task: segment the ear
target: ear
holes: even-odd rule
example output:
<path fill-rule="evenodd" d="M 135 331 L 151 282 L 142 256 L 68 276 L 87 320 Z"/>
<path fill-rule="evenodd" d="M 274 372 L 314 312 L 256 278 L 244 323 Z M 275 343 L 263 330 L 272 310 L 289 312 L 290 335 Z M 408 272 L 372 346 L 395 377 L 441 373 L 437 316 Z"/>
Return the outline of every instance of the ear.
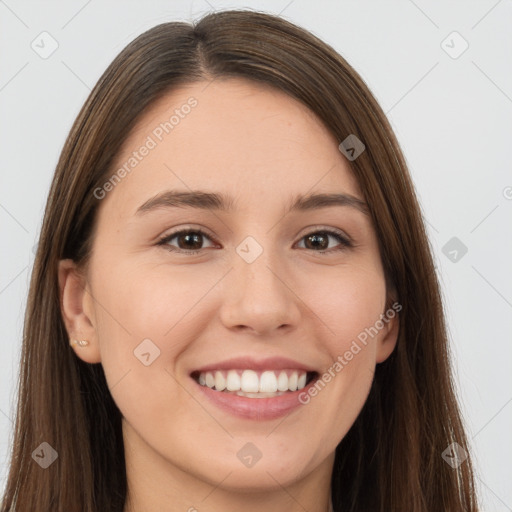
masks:
<path fill-rule="evenodd" d="M 86 339 L 90 344 L 84 346 L 72 345 L 78 357 L 84 361 L 90 363 L 97 363 L 101 361 L 97 332 L 96 331 L 94 315 L 94 304 L 92 296 L 88 290 L 88 285 L 84 276 L 77 268 L 75 263 L 72 259 L 59 260 L 58 273 L 61 311 L 68 335 L 70 339 L 69 341 Z"/>
<path fill-rule="evenodd" d="M 381 320 L 384 326 L 378 340 L 376 363 L 383 363 L 391 354 L 395 348 L 398 340 L 399 328 L 400 321 L 399 312 L 403 308 L 399 303 L 395 301 L 392 306 L 387 309 L 383 314 Z"/>

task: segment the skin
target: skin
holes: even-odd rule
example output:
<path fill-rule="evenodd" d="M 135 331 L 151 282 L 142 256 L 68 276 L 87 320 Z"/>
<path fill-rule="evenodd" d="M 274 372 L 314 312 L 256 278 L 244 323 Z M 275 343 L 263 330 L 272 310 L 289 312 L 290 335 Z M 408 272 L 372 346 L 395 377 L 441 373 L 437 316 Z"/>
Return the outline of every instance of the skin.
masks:
<path fill-rule="evenodd" d="M 139 121 L 117 157 L 115 171 L 139 148 L 156 127 L 193 96 L 199 103 L 144 159 L 101 200 L 91 259 L 83 275 L 70 260 L 61 260 L 59 270 L 63 316 L 71 339 L 88 339 L 88 347 L 74 347 L 77 356 L 89 363 L 102 363 L 111 393 L 123 416 L 123 432 L 129 491 L 125 512 L 162 511 L 293 511 L 327 512 L 335 448 L 353 424 L 368 395 L 376 365 L 386 359 L 397 344 L 398 316 L 388 322 L 311 401 L 278 420 L 254 421 L 226 414 L 204 398 L 188 374 L 197 367 L 237 356 L 252 355 L 257 358 L 285 356 L 312 366 L 321 373 L 332 366 L 364 329 L 374 325 L 385 311 L 386 288 L 376 235 L 370 218 L 354 208 L 343 206 L 326 207 L 308 212 L 283 213 L 296 194 L 342 192 L 364 199 L 347 161 L 337 148 L 339 143 L 306 107 L 278 90 L 240 79 L 215 80 L 182 86 L 158 101 Z M 136 216 L 138 206 L 167 189 L 218 191 L 234 197 L 235 209 L 231 212 L 177 208 L 164 208 Z M 172 252 L 156 242 L 165 235 L 182 228 L 201 228 L 213 236 L 201 238 L 199 254 L 186 254 L 187 246 L 176 237 L 167 244 L 184 253 Z M 307 242 L 307 236 L 323 229 L 338 228 L 353 241 L 355 247 L 347 248 L 331 236 L 325 254 Z M 160 349 L 160 356 L 146 367 L 134 355 L 133 350 L 147 337 Z M 249 264 L 234 250 L 249 235 L 264 249 L 256 260 Z M 236 454 L 247 442 L 253 443 L 263 456 L 252 468 L 243 466 Z"/>

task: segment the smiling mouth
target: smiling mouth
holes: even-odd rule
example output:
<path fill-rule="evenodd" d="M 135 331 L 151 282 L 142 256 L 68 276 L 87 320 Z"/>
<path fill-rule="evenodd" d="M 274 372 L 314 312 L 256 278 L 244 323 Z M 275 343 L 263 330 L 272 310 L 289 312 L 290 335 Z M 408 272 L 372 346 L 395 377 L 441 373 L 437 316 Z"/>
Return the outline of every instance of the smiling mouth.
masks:
<path fill-rule="evenodd" d="M 298 391 L 305 387 L 318 377 L 318 373 L 294 369 L 272 370 L 257 371 L 246 369 L 233 369 L 229 370 L 216 370 L 203 372 L 195 371 L 190 375 L 199 385 L 218 392 L 251 398 L 271 398 Z"/>

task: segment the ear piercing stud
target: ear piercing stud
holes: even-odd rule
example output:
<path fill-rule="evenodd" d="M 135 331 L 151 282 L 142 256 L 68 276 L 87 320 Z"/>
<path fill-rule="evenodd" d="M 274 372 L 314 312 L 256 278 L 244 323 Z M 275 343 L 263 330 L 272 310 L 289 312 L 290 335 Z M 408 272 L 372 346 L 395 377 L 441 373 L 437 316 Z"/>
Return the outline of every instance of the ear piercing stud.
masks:
<path fill-rule="evenodd" d="M 89 345 L 89 341 L 87 340 L 73 340 L 70 344 L 70 345 L 74 345 L 75 344 L 81 347 L 83 347 Z"/>

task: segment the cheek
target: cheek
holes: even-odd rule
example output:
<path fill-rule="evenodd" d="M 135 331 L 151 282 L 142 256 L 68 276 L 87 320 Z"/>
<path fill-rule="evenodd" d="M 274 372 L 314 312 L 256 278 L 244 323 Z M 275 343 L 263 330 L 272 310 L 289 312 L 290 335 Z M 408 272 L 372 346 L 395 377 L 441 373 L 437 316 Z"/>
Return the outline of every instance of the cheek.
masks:
<path fill-rule="evenodd" d="M 111 268 L 111 272 L 99 279 L 102 297 L 106 306 L 112 313 L 109 322 L 116 320 L 125 328 L 123 339 L 129 331 L 132 340 L 148 338 L 159 340 L 165 339 L 167 344 L 172 341 L 173 333 L 193 319 L 197 322 L 196 312 L 201 299 L 218 280 L 218 275 L 210 275 L 204 271 L 192 270 L 177 266 L 172 269 L 163 265 L 158 266 L 130 264 L 130 260 Z"/>
<path fill-rule="evenodd" d="M 184 266 L 171 269 L 161 266 L 154 266 L 131 264 L 128 258 L 120 265 L 106 264 L 96 272 L 93 287 L 102 365 L 114 398 L 130 409 L 130 403 L 163 404 L 169 401 L 179 386 L 171 376 L 175 369 L 174 363 L 182 352 L 202 333 L 205 324 L 209 321 L 201 300 L 218 280 L 218 275 L 195 271 L 186 271 Z M 124 400 L 124 393 L 129 389 L 129 403 Z"/>
<path fill-rule="evenodd" d="M 322 414 L 327 424 L 337 426 L 325 432 L 323 442 L 332 443 L 333 437 L 338 441 L 347 433 L 365 403 L 372 383 L 376 362 L 377 342 L 381 333 L 372 330 L 385 308 L 386 291 L 384 279 L 377 266 L 363 268 L 341 269 L 335 274 L 319 276 L 315 278 L 316 287 L 310 287 L 305 300 L 322 321 L 317 324 L 322 326 L 321 350 L 326 353 L 328 362 L 315 387 L 308 395 L 302 395 L 303 403 L 309 403 L 316 414 Z"/>
<path fill-rule="evenodd" d="M 329 272 L 319 273 L 314 280 L 315 286 L 308 285 L 303 288 L 304 300 L 320 320 L 325 329 L 324 344 L 333 359 L 350 348 L 353 340 L 364 340 L 367 329 L 374 325 L 384 311 L 386 292 L 384 279 L 378 268 L 372 269 L 340 269 L 336 272 L 329 268 Z M 372 337 L 366 336 L 367 345 L 371 341 Z"/>

